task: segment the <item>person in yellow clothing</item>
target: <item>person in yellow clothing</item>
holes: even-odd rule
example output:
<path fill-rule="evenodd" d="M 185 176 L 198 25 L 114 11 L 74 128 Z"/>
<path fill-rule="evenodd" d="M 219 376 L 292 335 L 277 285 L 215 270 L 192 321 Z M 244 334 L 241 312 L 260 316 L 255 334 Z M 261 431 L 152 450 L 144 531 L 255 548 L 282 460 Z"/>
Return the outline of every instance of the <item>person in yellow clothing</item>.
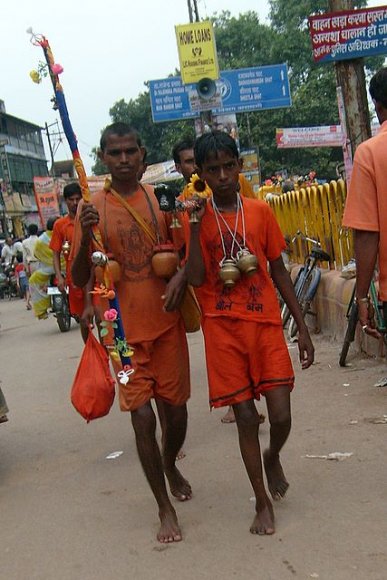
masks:
<path fill-rule="evenodd" d="M 44 319 L 48 317 L 48 310 L 51 304 L 50 296 L 47 293 L 47 288 L 50 282 L 50 278 L 55 274 L 53 252 L 50 248 L 50 244 L 54 223 L 60 216 L 48 219 L 46 229 L 39 237 L 36 243 L 34 251 L 34 255 L 38 262 L 37 267 L 30 277 L 29 282 L 32 306 L 35 316 L 40 319 Z"/>

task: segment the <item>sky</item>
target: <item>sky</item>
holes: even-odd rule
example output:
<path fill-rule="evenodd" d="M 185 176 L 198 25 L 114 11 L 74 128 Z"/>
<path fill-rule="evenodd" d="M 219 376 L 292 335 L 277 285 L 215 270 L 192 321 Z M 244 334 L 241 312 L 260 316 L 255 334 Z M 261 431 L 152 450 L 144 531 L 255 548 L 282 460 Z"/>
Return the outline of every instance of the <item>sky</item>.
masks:
<path fill-rule="evenodd" d="M 87 173 L 91 171 L 93 160 L 90 150 L 98 144 L 101 131 L 110 121 L 109 110 L 116 101 L 134 99 L 145 90 L 144 81 L 167 78 L 179 65 L 174 25 L 189 23 L 187 0 L 177 0 L 162 3 L 157 0 L 115 0 L 110 3 L 87 0 L 70 0 L 57 4 L 47 0 L 10 0 L 2 5 L 0 47 L 0 97 L 5 103 L 7 113 L 42 126 L 54 124 L 59 117 L 51 106 L 52 86 L 48 77 L 38 85 L 33 83 L 28 73 L 44 59 L 42 48 L 31 45 L 26 29 L 31 27 L 35 33 L 41 33 L 48 39 L 56 62 L 63 66 L 64 71 L 60 77 L 74 131 L 77 136 L 79 148 Z M 234 17 L 249 10 L 257 12 L 262 23 L 266 21 L 270 9 L 268 0 L 197 0 L 200 19 L 228 9 Z M 65 138 L 55 154 L 55 161 L 70 159 L 71 154 Z M 374 6 L 386 4 L 383 0 L 370 0 L 367 5 Z"/>

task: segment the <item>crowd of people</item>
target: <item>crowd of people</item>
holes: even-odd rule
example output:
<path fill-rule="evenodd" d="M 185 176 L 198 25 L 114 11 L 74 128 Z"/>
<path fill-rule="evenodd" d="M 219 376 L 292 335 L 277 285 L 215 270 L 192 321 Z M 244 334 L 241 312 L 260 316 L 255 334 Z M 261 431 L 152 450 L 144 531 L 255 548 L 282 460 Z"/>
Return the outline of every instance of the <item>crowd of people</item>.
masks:
<path fill-rule="evenodd" d="M 94 315 L 102 318 L 106 303 L 90 308 L 87 289 L 94 287 L 96 274 L 93 262 L 93 228 L 97 227 L 110 259 L 118 263 L 121 274 L 115 284 L 125 336 L 133 351 L 133 374 L 127 383 L 118 380 L 122 365 L 112 360 L 117 379 L 120 410 L 130 413 L 139 459 L 157 506 L 160 525 L 157 537 L 161 543 L 182 541 L 182 532 L 170 495 L 179 501 L 190 501 L 193 495 L 191 485 L 176 466 L 176 460 L 186 437 L 190 391 L 189 355 L 185 329 L 179 306 L 188 284 L 193 286 L 201 309 L 201 322 L 204 337 L 210 408 L 225 407 L 236 422 L 242 459 L 255 496 L 255 511 L 250 530 L 252 534 L 271 535 L 276 531 L 272 500 L 284 498 L 289 485 L 279 458 L 291 429 L 290 397 L 295 383 L 295 374 L 284 339 L 276 289 L 288 306 L 299 330 L 298 345 L 300 369 L 305 370 L 314 362 L 314 348 L 281 255 L 286 245 L 270 206 L 263 201 L 253 200 L 241 176 L 241 161 L 235 140 L 226 133 L 213 130 L 192 141 L 186 140 L 174 147 L 173 158 L 187 185 L 194 171 L 211 190 L 209 198 L 197 197 L 186 213 L 178 214 L 182 228 L 171 228 L 171 216 L 160 209 L 152 186 L 140 183 L 146 151 L 137 130 L 125 123 L 115 123 L 105 128 L 101 136 L 99 156 L 111 175 L 104 188 L 93 196 L 91 203 L 81 202 L 81 192 L 73 183 L 65 193 L 69 214 L 52 224 L 39 237 L 33 229 L 22 243 L 22 262 L 28 281 L 27 306 L 31 302 L 37 317 L 44 317 L 48 311 L 41 293 L 51 273 L 56 274 L 60 290 L 66 283 L 74 293 L 70 300 L 87 329 Z M 374 334 L 368 294 L 369 282 L 378 256 L 380 271 L 380 293 L 386 311 L 387 297 L 386 165 L 383 158 L 387 133 L 387 71 L 384 67 L 371 81 L 370 90 L 382 128 L 380 134 L 359 147 L 356 154 L 344 223 L 356 230 L 357 292 L 360 319 L 364 333 Z M 161 245 L 171 242 L 179 252 L 180 264 L 171 278 L 159 277 L 152 268 L 154 238 Z M 270 427 L 270 442 L 260 458 L 259 425 L 262 420 L 254 403 L 265 397 Z M 2 262 L 16 261 L 16 254 L 9 239 L 2 251 Z M 157 413 L 162 427 L 162 443 L 160 448 L 156 436 Z M 248 257 L 251 265 L 248 275 L 242 267 L 242 259 Z M 0 398 L 0 414 L 6 415 L 6 403 Z M 180 200 L 187 200 L 186 186 Z"/>

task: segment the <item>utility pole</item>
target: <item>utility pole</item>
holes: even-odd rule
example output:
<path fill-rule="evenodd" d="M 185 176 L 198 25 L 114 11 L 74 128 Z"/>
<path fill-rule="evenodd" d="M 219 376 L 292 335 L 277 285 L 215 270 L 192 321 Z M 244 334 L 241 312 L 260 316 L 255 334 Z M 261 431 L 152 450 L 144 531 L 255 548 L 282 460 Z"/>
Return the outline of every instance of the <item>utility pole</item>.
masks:
<path fill-rule="evenodd" d="M 0 200 L 2 204 L 1 219 L 2 229 L 5 235 L 8 230 L 7 218 L 7 214 L 5 202 L 4 197 L 4 193 L 8 196 L 12 196 L 13 192 L 10 169 L 9 166 L 7 153 L 6 148 L 7 143 L 8 145 L 8 140 L 0 140 L 0 164 L 2 171 L 3 180 L 3 184 L 4 190 L 0 190 Z"/>
<path fill-rule="evenodd" d="M 363 59 L 354 59 L 350 60 L 336 61 L 335 66 L 337 84 L 341 89 L 344 104 L 345 114 L 345 122 L 352 158 L 358 145 L 363 141 L 371 137 L 370 117 L 369 113 Z M 330 12 L 346 11 L 354 9 L 353 0 L 329 0 L 329 8 Z"/>
<path fill-rule="evenodd" d="M 59 145 L 62 141 L 62 137 L 63 133 L 60 129 L 57 120 L 49 125 L 45 122 L 45 131 L 48 143 L 51 161 L 51 167 L 49 173 L 51 177 L 55 177 L 54 164 L 54 157 Z M 52 145 L 51 137 L 57 138 L 56 144 Z M 56 132 L 53 130 L 49 130 L 54 127 L 56 128 Z"/>
<path fill-rule="evenodd" d="M 199 15 L 197 3 L 197 0 L 187 0 L 188 9 L 189 15 L 189 20 L 191 23 L 195 21 L 199 23 Z"/>
<path fill-rule="evenodd" d="M 46 135 L 47 137 L 50 154 L 51 162 L 51 167 L 49 173 L 53 178 L 54 174 L 54 156 L 49 129 L 47 122 L 45 124 Z"/>
<path fill-rule="evenodd" d="M 211 109 L 206 111 L 201 111 L 200 114 L 201 130 L 202 134 L 212 126 L 212 113 Z M 198 8 L 197 4 L 197 0 L 187 0 L 189 16 L 189 19 L 191 23 L 200 21 Z"/>

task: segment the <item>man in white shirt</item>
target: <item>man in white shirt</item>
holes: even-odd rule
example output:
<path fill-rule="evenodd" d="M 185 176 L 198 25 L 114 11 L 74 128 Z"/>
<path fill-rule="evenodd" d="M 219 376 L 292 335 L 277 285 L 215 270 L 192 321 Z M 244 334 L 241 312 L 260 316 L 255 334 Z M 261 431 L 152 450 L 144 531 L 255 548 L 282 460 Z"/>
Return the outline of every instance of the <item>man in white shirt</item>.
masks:
<path fill-rule="evenodd" d="M 36 269 L 38 265 L 38 261 L 34 254 L 36 244 L 38 240 L 38 226 L 33 223 L 28 225 L 28 232 L 29 236 L 22 242 L 23 254 L 23 261 L 28 278 L 29 278 Z M 26 292 L 26 306 L 29 311 L 32 307 L 31 302 L 31 295 L 29 287 L 27 287 Z"/>
<path fill-rule="evenodd" d="M 8 266 L 13 263 L 12 262 L 14 257 L 13 246 L 12 238 L 8 236 L 5 241 L 4 245 L 1 252 L 1 262 L 5 265 L 3 266 Z"/>
<path fill-rule="evenodd" d="M 29 276 L 36 268 L 37 262 L 38 262 L 34 254 L 35 248 L 38 238 L 37 234 L 38 232 L 38 226 L 33 223 L 28 226 L 28 232 L 29 236 L 22 242 L 23 258 L 23 262 L 26 268 L 27 275 Z"/>

